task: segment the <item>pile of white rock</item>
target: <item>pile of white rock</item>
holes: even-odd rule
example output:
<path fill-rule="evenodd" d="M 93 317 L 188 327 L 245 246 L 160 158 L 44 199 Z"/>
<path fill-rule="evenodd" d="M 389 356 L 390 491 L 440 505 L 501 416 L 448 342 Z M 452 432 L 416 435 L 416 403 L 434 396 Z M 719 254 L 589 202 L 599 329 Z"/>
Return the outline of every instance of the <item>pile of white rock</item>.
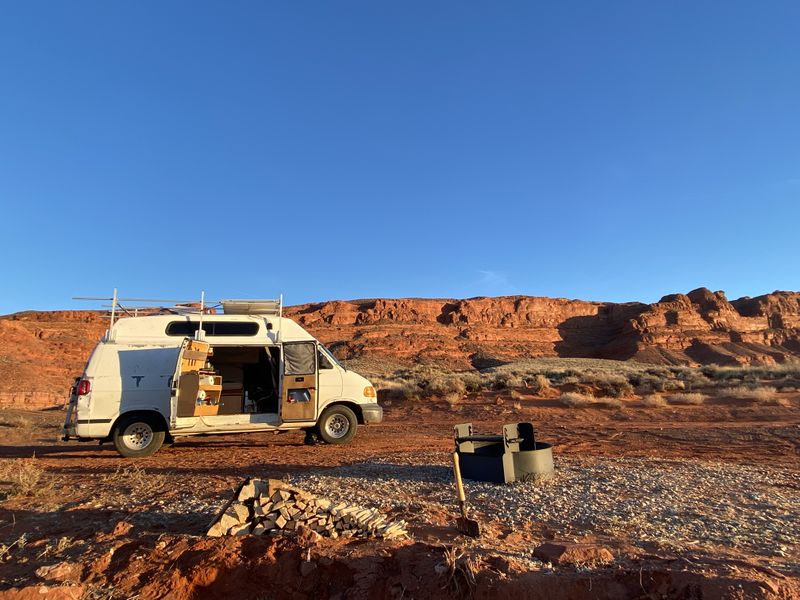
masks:
<path fill-rule="evenodd" d="M 408 537 L 405 521 L 391 522 L 376 509 L 367 509 L 343 503 L 335 504 L 324 498 L 320 498 L 278 480 L 246 479 L 235 494 L 216 516 L 208 532 L 209 536 L 216 537 L 227 535 L 287 535 L 301 527 L 307 528 L 321 535 L 333 538 L 358 536 L 382 538 L 388 540 Z"/>

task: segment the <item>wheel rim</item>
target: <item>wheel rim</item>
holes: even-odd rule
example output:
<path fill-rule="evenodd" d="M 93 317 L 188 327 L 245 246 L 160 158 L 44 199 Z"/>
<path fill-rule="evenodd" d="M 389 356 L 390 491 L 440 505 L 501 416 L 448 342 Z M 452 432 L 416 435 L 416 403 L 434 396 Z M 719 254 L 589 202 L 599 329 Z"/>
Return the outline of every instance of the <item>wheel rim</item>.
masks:
<path fill-rule="evenodd" d="M 142 422 L 137 422 L 126 427 L 122 435 L 122 440 L 125 446 L 132 450 L 142 450 L 148 447 L 153 442 L 154 434 L 152 427 L 146 423 Z"/>
<path fill-rule="evenodd" d="M 332 438 L 339 439 L 347 435 L 350 429 L 350 421 L 343 415 L 339 414 L 335 414 L 328 419 L 325 426 L 326 433 Z"/>

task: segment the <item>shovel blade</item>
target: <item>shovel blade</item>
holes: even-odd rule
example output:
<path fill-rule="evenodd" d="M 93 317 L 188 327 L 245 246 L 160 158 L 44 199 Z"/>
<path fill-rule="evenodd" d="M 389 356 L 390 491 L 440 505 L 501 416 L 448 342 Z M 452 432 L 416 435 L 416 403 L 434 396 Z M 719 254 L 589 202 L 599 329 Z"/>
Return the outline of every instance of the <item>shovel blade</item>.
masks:
<path fill-rule="evenodd" d="M 463 534 L 472 537 L 479 537 L 481 534 L 481 530 L 480 523 L 476 520 L 465 517 L 459 517 L 457 520 L 457 526 L 459 531 Z"/>

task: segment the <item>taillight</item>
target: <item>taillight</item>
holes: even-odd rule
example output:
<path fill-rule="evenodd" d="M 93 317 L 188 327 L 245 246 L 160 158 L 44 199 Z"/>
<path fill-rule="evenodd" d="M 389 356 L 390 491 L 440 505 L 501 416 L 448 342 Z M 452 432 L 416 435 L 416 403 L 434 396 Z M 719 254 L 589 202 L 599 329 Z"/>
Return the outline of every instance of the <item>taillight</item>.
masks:
<path fill-rule="evenodd" d="M 88 394 L 91 390 L 90 381 L 86 379 L 82 379 L 77 386 L 77 395 L 80 396 Z"/>

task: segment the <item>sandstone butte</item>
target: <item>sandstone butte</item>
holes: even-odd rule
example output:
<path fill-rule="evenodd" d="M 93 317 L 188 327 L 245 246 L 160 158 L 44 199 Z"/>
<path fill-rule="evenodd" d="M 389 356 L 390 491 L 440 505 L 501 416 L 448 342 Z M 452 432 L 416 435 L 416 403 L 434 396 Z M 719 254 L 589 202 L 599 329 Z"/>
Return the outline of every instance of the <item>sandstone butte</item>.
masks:
<path fill-rule="evenodd" d="M 517 296 L 462 299 L 373 299 L 322 302 L 289 307 L 284 312 L 341 355 L 350 358 L 367 356 L 393 364 L 418 362 L 439 362 L 456 369 L 480 368 L 492 362 L 537 357 L 576 357 L 627 360 L 658 364 L 701 365 L 773 364 L 800 359 L 800 292 L 779 292 L 729 301 L 723 293 L 700 288 L 689 293 L 669 295 L 652 304 L 595 302 L 557 298 Z M 108 319 L 100 312 L 85 311 L 28 312 L 0 316 L 0 405 L 43 406 L 62 403 L 72 380 L 79 375 L 93 346 L 107 328 Z"/>

